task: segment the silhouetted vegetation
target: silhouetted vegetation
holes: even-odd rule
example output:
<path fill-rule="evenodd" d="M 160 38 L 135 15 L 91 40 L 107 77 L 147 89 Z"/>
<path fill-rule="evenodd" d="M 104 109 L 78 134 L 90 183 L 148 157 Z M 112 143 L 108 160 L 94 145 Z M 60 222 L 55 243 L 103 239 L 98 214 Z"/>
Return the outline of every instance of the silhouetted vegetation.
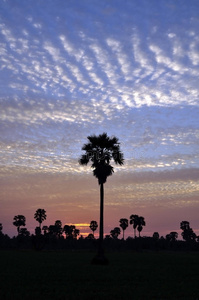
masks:
<path fill-rule="evenodd" d="M 13 225 L 17 227 L 17 231 L 19 235 L 20 229 L 21 226 L 25 226 L 26 218 L 22 215 L 18 215 L 14 217 L 14 220 Z"/>
<path fill-rule="evenodd" d="M 92 220 L 90 223 L 90 227 L 89 225 L 90 229 L 93 231 L 93 235 L 94 237 L 94 233 L 98 227 L 97 221 Z"/>
<path fill-rule="evenodd" d="M 21 215 L 16 215 L 14 219 L 13 225 L 17 227 L 18 236 L 11 238 L 7 235 L 3 235 L 3 226 L 0 222 L 0 249 L 33 249 L 41 251 L 42 250 L 65 249 L 89 249 L 91 250 L 98 249 L 100 240 L 95 238 L 94 233 L 98 227 L 97 221 L 91 220 L 89 227 L 93 232 L 86 237 L 82 237 L 80 230 L 74 225 L 69 225 L 65 224 L 63 227 L 61 220 L 56 220 L 54 224 L 49 226 L 45 225 L 41 228 L 41 222 L 35 229 L 35 234 L 30 235 L 30 233 L 25 227 L 21 228 L 22 225 L 25 226 L 25 217 Z M 199 237 L 195 234 L 188 221 L 182 221 L 180 224 L 181 234 L 184 240 L 178 240 L 178 232 L 170 232 L 164 237 L 160 237 L 158 232 L 153 233 L 152 237 L 139 237 L 138 238 L 134 232 L 134 238 L 130 237 L 124 238 L 124 233 L 129 223 L 133 225 L 134 231 L 137 229 L 139 234 L 141 230 L 139 227 L 145 225 L 144 217 L 140 217 L 137 215 L 131 215 L 129 219 L 121 218 L 118 223 L 120 227 L 114 227 L 110 232 L 110 234 L 105 236 L 103 240 L 104 248 L 106 251 L 113 250 L 131 250 L 135 251 L 156 250 L 154 251 L 168 250 L 181 251 L 188 250 L 199 251 Z M 121 233 L 120 226 L 123 231 L 122 239 L 118 239 Z M 47 217 L 45 211 L 45 219 Z"/>
<path fill-rule="evenodd" d="M 37 209 L 37 211 L 35 213 L 34 218 L 37 219 L 35 220 L 39 222 L 39 226 L 41 230 L 41 225 L 44 220 L 46 220 L 46 211 L 43 209 Z"/>
<path fill-rule="evenodd" d="M 124 238 L 124 232 L 128 226 L 128 219 L 124 218 L 120 219 L 119 223 L 120 221 L 120 227 L 122 228 L 123 232 L 123 240 Z"/>

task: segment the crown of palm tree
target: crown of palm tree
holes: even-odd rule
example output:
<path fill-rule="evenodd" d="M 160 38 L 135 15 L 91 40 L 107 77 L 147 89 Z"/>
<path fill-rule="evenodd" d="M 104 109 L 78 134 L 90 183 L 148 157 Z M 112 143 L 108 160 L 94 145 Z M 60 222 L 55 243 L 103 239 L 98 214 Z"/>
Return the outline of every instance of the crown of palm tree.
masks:
<path fill-rule="evenodd" d="M 114 168 L 109 164 L 112 158 L 116 164 L 122 165 L 124 162 L 123 154 L 120 150 L 120 145 L 116 137 L 108 137 L 106 132 L 102 134 L 96 137 L 96 135 L 88 136 L 89 143 L 85 144 L 82 148 L 85 152 L 78 161 L 82 165 L 87 165 L 91 161 L 91 168 L 93 168 L 93 174 L 98 180 L 99 184 L 106 182 L 107 177 L 113 174 Z"/>
<path fill-rule="evenodd" d="M 37 221 L 40 223 L 42 223 L 45 219 L 46 221 L 46 211 L 43 209 L 37 209 L 37 210 L 34 215 L 34 217 L 36 220 Z"/>

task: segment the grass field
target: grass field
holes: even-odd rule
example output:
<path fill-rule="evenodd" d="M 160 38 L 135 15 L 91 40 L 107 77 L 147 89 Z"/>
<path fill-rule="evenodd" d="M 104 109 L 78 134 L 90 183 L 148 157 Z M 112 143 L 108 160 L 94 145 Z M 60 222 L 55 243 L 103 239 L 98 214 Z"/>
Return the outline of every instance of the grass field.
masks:
<path fill-rule="evenodd" d="M 100 299 L 115 300 L 130 299 L 128 300 L 165 299 L 177 299 L 194 300 L 199 299 L 199 253 L 144 252 L 140 253 L 132 252 L 109 252 L 106 255 L 110 262 L 108 266 L 91 265 L 90 261 L 96 253 L 85 251 L 45 251 L 39 252 L 29 251 L 12 251 L 0 251 L 0 299 L 5 300 L 27 300 L 39 299 L 46 300 L 77 300 L 96 300 Z"/>

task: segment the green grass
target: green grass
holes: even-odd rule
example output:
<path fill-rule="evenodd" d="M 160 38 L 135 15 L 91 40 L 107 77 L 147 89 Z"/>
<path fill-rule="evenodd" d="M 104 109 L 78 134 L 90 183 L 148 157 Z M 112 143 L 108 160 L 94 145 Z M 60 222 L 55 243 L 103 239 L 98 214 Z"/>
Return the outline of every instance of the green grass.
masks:
<path fill-rule="evenodd" d="M 130 299 L 134 300 L 161 299 L 174 299 L 195 300 L 199 299 L 199 253 L 174 253 L 164 252 L 156 253 L 150 252 L 146 253 L 124 252 L 110 252 L 106 254 L 110 262 L 108 266 L 91 265 L 90 263 L 95 253 L 87 251 L 46 251 L 38 252 L 28 251 L 0 251 L 0 299 L 7 300 L 27 300 L 39 299 L 46 300 L 65 300 L 80 300 L 89 299 L 96 300 L 100 299 L 115 300 Z"/>

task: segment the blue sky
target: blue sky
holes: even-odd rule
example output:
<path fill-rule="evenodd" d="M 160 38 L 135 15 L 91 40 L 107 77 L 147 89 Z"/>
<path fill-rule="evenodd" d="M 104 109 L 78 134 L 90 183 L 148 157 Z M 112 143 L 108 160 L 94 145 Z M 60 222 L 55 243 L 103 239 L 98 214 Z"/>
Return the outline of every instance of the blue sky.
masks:
<path fill-rule="evenodd" d="M 178 230 L 181 219 L 187 217 L 197 230 L 198 224 L 194 212 L 198 209 L 199 183 L 199 173 L 198 169 L 199 155 L 198 145 L 199 137 L 199 91 L 198 87 L 199 67 L 199 2 L 195 0 L 185 1 L 157 0 L 143 1 L 104 0 L 62 1 L 5 0 L 0 3 L 0 94 L 1 142 L 0 146 L 1 168 L 2 204 L 1 217 L 5 232 L 12 234 L 12 219 L 16 213 L 27 215 L 27 224 L 34 229 L 30 215 L 40 206 L 49 211 L 49 222 L 54 222 L 53 212 L 57 211 L 57 219 L 63 218 L 63 222 L 84 223 L 98 217 L 97 203 L 89 204 L 92 198 L 98 196 L 98 187 L 90 169 L 78 165 L 81 149 L 88 135 L 106 132 L 119 138 L 126 162 L 122 168 L 115 168 L 115 174 L 107 185 L 107 214 L 113 222 L 107 225 L 107 232 L 117 225 L 117 218 L 128 217 L 128 212 L 143 214 L 148 218 L 148 233 L 154 230 L 156 225 L 161 227 L 161 221 L 157 224 L 150 223 L 154 215 L 149 212 L 153 205 L 159 209 L 158 213 L 166 220 L 171 213 L 166 207 L 173 206 L 175 211 L 171 226 L 161 230 Z M 69 209 L 71 217 L 59 216 L 60 207 Z M 79 207 L 79 221 L 74 219 Z M 179 220 L 175 222 L 174 217 L 178 211 Z M 118 216 L 122 205 L 124 215 Z M 55 193 L 50 188 L 51 184 L 55 187 Z M 55 203 L 49 202 L 52 197 Z"/>

